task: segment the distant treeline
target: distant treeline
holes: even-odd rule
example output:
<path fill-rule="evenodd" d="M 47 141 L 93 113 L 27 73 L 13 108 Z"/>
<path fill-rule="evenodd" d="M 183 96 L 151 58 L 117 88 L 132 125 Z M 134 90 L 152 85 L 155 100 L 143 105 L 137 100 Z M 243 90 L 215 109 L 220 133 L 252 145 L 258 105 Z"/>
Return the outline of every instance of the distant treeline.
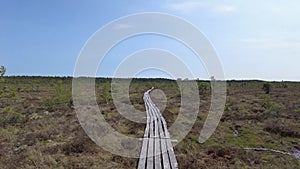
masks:
<path fill-rule="evenodd" d="M 69 76 L 5 76 L 6 79 L 18 79 L 27 80 L 32 79 L 39 80 L 37 79 L 43 80 L 47 80 L 51 79 L 56 80 L 71 80 L 75 77 Z M 132 78 L 131 80 L 134 82 L 154 81 L 158 82 L 175 81 L 176 81 L 175 79 L 161 78 Z M 81 78 L 92 78 L 97 80 L 95 81 L 111 81 L 112 79 L 117 80 L 128 80 L 131 78 L 120 78 L 102 77 L 78 77 Z M 226 80 L 226 82 L 233 83 L 244 83 L 249 82 L 256 83 L 267 82 L 263 80 Z M 298 83 L 300 82 L 288 81 L 270 81 L 268 82 L 275 83 Z M 199 82 L 209 82 L 212 80 L 207 80 L 195 79 L 195 81 Z M 184 79 L 178 78 L 177 80 L 180 81 L 194 81 L 193 79 Z"/>

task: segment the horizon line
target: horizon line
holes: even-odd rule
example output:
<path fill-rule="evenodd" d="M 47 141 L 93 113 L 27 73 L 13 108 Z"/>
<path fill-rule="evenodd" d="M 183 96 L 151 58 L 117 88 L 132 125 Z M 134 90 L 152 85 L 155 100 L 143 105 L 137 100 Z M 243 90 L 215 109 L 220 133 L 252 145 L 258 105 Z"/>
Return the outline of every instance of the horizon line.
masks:
<path fill-rule="evenodd" d="M 158 77 L 114 77 L 106 76 L 108 77 L 100 76 L 93 77 L 89 76 L 81 76 L 77 77 L 71 76 L 53 75 L 7 75 L 3 77 L 5 78 L 6 77 L 10 78 L 11 77 L 30 77 L 35 78 L 33 77 L 51 78 L 93 78 L 97 79 L 101 78 L 106 79 L 150 79 L 159 79 L 168 80 L 172 80 L 177 81 L 175 80 L 190 81 L 194 80 L 199 81 L 211 81 L 211 79 L 204 79 L 198 78 L 194 79 L 184 78 L 176 78 Z M 239 78 L 235 79 L 231 79 L 233 78 L 227 79 L 225 77 L 225 82 L 226 81 L 253 81 L 272 82 L 300 82 L 300 80 L 269 80 L 257 78 L 249 78 L 241 79 Z M 224 80 L 220 80 L 220 81 L 224 81 Z"/>

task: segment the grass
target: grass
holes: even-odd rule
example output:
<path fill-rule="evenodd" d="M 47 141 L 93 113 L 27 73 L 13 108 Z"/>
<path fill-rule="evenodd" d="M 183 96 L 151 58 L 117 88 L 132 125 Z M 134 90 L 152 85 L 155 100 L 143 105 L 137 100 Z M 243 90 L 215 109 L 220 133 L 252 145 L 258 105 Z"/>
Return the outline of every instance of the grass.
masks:
<path fill-rule="evenodd" d="M 286 82 L 269 82 L 271 88 L 267 95 L 264 86 L 265 82 L 259 81 L 231 81 L 227 83 L 229 93 L 227 99 L 225 112 L 217 129 L 210 139 L 203 144 L 198 143 L 199 135 L 206 118 L 210 103 L 210 87 L 207 81 L 198 81 L 199 87 L 192 92 L 200 92 L 200 111 L 195 124 L 187 136 L 174 147 L 175 152 L 180 168 L 294 168 L 300 167 L 300 161 L 292 157 L 268 152 L 259 152 L 242 149 L 246 147 L 259 147 L 270 148 L 287 152 L 300 147 L 300 99 L 300 83 Z M 72 86 L 72 78 L 24 77 L 6 77 L 0 84 L 0 168 L 105 168 L 136 168 L 139 159 L 126 158 L 111 154 L 95 144 L 85 133 L 78 122 L 73 106 L 71 94 Z M 180 93 L 175 81 L 160 79 L 151 80 L 143 79 L 134 79 L 130 86 L 130 101 L 137 110 L 144 111 L 143 93 L 153 86 L 162 90 L 167 99 L 165 103 L 166 109 L 162 112 L 169 126 L 175 121 L 180 109 Z M 145 128 L 144 124 L 135 123 L 121 116 L 116 109 L 111 96 L 110 85 L 111 79 L 99 78 L 96 82 L 96 99 L 107 122 L 118 131 L 129 136 L 142 137 Z M 233 129 L 237 129 L 240 134 L 237 138 L 233 134 Z M 157 98 L 153 97 L 154 102 L 158 104 L 162 101 Z"/>

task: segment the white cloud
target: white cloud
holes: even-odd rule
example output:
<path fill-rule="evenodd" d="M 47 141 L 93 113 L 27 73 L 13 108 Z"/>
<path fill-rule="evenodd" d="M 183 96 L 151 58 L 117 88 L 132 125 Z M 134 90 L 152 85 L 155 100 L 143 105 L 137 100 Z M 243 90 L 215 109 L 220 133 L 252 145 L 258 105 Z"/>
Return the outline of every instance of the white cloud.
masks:
<path fill-rule="evenodd" d="M 218 5 L 220 6 L 216 6 L 212 9 L 214 9 L 214 11 L 221 13 L 226 13 L 233 12 L 237 9 L 233 6 L 229 5 Z"/>
<path fill-rule="evenodd" d="M 193 12 L 197 10 L 203 9 L 207 10 L 211 12 L 222 13 L 229 13 L 235 11 L 236 9 L 234 6 L 225 4 L 216 3 L 205 1 L 207 2 L 190 1 L 186 1 L 184 2 L 174 3 L 170 3 L 166 5 L 166 7 L 167 9 L 177 11 L 183 13 L 189 13 Z"/>
<path fill-rule="evenodd" d="M 300 43 L 300 41 L 299 40 L 284 38 L 243 38 L 245 39 L 241 39 L 240 42 L 243 48 L 244 47 L 249 48 L 255 50 L 262 50 L 271 52 L 273 51 L 279 53 L 300 53 L 300 47 L 299 49 Z"/>
<path fill-rule="evenodd" d="M 300 41 L 295 39 L 283 38 L 277 38 L 273 37 L 275 38 L 248 38 L 239 40 L 235 47 L 247 53 L 252 53 L 252 57 L 262 57 L 267 58 L 265 57 L 274 58 L 290 58 L 288 59 L 294 58 L 294 59 L 299 57 L 300 50 L 299 45 L 300 47 Z"/>
<path fill-rule="evenodd" d="M 167 8 L 169 8 L 169 9 L 181 12 L 186 13 L 193 11 L 199 8 L 203 8 L 205 5 L 205 4 L 201 2 L 189 1 L 185 1 L 187 2 L 175 3 L 167 4 Z"/>

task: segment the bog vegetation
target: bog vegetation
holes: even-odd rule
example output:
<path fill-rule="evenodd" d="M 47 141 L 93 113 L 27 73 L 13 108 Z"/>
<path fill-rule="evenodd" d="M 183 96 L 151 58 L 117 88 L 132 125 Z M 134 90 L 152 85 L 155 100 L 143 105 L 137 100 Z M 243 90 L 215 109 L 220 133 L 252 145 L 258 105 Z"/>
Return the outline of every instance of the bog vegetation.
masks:
<path fill-rule="evenodd" d="M 210 85 L 208 81 L 198 81 L 198 88 L 193 92 L 199 92 L 201 97 L 199 114 L 194 126 L 188 135 L 174 148 L 180 168 L 196 169 L 201 168 L 235 168 L 296 168 L 300 167 L 300 161 L 294 157 L 270 152 L 262 152 L 242 149 L 248 147 L 255 147 L 275 149 L 286 152 L 290 152 L 300 149 L 300 83 L 283 82 L 241 81 L 231 81 L 227 83 L 228 93 L 225 111 L 218 128 L 211 138 L 203 144 L 198 144 L 198 137 L 208 112 L 210 104 Z M 89 139 L 80 126 L 73 108 L 73 104 L 71 92 L 72 79 L 65 77 L 3 77 L 5 70 L 1 67 L 0 101 L 0 168 L 87 168 L 135 168 L 139 160 L 116 156 L 102 149 Z M 153 86 L 164 91 L 167 98 L 166 109 L 162 112 L 169 126 L 175 121 L 180 108 L 180 91 L 175 81 L 163 79 L 134 79 L 130 86 L 130 100 L 136 109 L 144 111 L 143 93 Z M 117 111 L 112 101 L 110 87 L 111 79 L 99 78 L 96 82 L 96 91 L 97 101 L 107 122 L 118 131 L 129 136 L 142 137 L 146 125 L 134 123 L 122 117 Z M 159 104 L 159 100 L 153 100 Z"/>

